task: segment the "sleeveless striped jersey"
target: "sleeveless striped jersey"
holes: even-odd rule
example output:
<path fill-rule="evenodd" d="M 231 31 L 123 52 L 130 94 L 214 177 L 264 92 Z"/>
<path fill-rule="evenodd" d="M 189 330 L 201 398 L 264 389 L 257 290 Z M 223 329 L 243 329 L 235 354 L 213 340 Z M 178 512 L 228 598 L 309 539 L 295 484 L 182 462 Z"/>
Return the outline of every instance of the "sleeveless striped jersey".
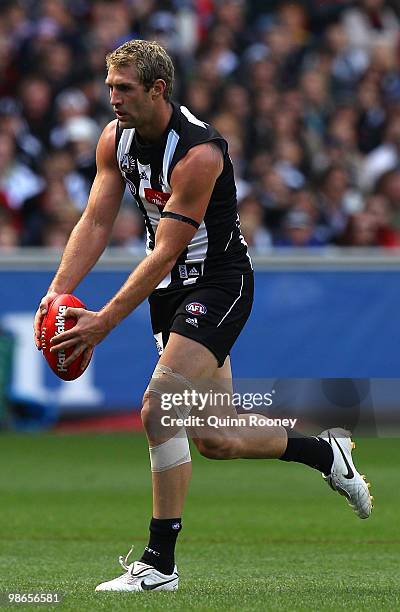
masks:
<path fill-rule="evenodd" d="M 215 184 L 203 221 L 185 250 L 179 257 L 173 269 L 158 285 L 157 289 L 176 288 L 203 283 L 211 279 L 252 272 L 251 261 L 247 251 L 247 245 L 241 233 L 237 208 L 236 191 L 232 164 L 229 156 L 227 143 L 215 129 L 198 119 L 185 107 L 172 103 L 173 111 L 170 121 L 164 133 L 156 143 L 148 144 L 144 143 L 134 128 L 121 130 L 117 124 L 116 133 L 117 162 L 123 177 L 144 218 L 147 236 L 146 253 L 151 253 L 155 245 L 155 235 L 162 211 L 172 192 L 170 184 L 171 174 L 175 166 L 186 154 L 191 147 L 204 143 L 215 142 L 221 149 L 224 161 L 223 169 Z"/>

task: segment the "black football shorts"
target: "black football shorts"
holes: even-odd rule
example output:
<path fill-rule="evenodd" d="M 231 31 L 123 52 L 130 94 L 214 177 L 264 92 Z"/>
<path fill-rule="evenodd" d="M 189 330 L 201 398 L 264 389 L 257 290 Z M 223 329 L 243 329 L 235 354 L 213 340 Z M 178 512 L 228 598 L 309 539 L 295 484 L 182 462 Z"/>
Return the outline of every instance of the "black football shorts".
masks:
<path fill-rule="evenodd" d="M 167 343 L 171 331 L 192 339 L 208 348 L 216 356 L 218 363 L 218 367 L 221 367 L 245 324 L 250 314 L 252 306 L 254 289 L 254 281 L 252 272 L 223 279 L 206 281 L 196 286 L 173 289 L 156 290 L 149 296 L 150 311 L 152 327 L 159 354 L 161 354 Z"/>

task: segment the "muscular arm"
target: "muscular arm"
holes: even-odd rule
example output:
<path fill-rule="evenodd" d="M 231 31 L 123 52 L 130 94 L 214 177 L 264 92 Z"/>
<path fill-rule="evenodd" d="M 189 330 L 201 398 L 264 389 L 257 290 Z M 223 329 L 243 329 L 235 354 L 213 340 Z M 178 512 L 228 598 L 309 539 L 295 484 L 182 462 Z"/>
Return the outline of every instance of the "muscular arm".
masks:
<path fill-rule="evenodd" d="M 192 225 L 170 218 L 162 218 L 158 226 L 154 251 L 140 263 L 114 297 L 98 312 L 92 312 L 79 309 L 68 308 L 65 315 L 78 317 L 78 322 L 72 329 L 54 337 L 51 342 L 54 350 L 65 349 L 74 345 L 74 350 L 65 363 L 66 366 L 84 351 L 91 351 L 115 326 L 138 306 L 155 288 L 159 283 L 171 270 L 180 254 L 188 245 L 197 230 Z M 215 183 L 222 170 L 223 164 L 222 154 L 216 146 L 211 144 L 205 144 L 194 147 L 174 168 L 171 178 L 172 194 L 165 209 L 191 218 L 200 224 L 204 217 Z"/>
<path fill-rule="evenodd" d="M 116 163 L 115 154 L 115 133 L 116 121 L 107 125 L 99 140 L 96 153 L 97 172 L 91 190 L 87 207 L 81 218 L 73 230 L 67 244 L 58 270 L 49 288 L 46 296 L 42 299 L 34 319 L 34 337 L 37 348 L 41 349 L 40 335 L 43 318 L 52 299 L 58 294 L 71 293 L 96 262 L 106 247 L 113 224 L 119 208 L 124 189 L 124 183 Z"/>
<path fill-rule="evenodd" d="M 124 189 L 124 183 L 116 162 L 115 153 L 115 121 L 112 121 L 104 130 L 99 140 L 96 153 L 97 174 L 92 186 L 87 206 L 81 218 L 73 230 L 64 251 L 59 268 L 49 288 L 49 292 L 62 293 L 72 293 L 76 287 L 97 261 L 107 245 L 114 221 L 118 212 Z"/>

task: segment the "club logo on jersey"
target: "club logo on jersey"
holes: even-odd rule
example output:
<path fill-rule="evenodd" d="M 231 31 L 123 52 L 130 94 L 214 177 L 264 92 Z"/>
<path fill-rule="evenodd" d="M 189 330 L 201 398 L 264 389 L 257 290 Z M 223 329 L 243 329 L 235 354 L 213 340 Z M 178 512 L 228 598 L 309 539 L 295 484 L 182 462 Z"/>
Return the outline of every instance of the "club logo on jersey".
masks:
<path fill-rule="evenodd" d="M 170 193 L 159 192 L 155 190 L 148 188 L 144 188 L 144 192 L 146 200 L 150 203 L 155 204 L 158 208 L 162 210 L 165 206 L 169 199 L 171 195 Z"/>
<path fill-rule="evenodd" d="M 147 176 L 146 172 L 142 171 L 141 173 L 140 171 L 139 178 L 142 180 L 148 181 L 146 180 L 148 180 L 148 176 Z"/>
<path fill-rule="evenodd" d="M 187 265 L 180 265 L 178 267 L 180 279 L 188 279 Z"/>
<path fill-rule="evenodd" d="M 187 304 L 185 308 L 188 313 L 195 315 L 202 315 L 207 313 L 207 309 L 206 306 L 200 303 L 196 302 L 192 302 L 188 304 Z"/>
<path fill-rule="evenodd" d="M 121 171 L 128 173 L 130 173 L 134 171 L 136 167 L 136 161 L 132 156 L 128 154 L 124 154 L 121 160 L 120 165 Z"/>

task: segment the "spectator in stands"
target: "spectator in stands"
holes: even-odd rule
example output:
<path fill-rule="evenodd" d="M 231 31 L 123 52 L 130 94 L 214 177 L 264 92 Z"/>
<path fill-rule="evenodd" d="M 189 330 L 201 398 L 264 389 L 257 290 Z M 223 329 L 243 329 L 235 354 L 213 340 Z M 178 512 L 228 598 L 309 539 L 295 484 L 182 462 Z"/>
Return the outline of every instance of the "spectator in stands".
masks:
<path fill-rule="evenodd" d="M 378 193 L 386 197 L 390 205 L 394 212 L 395 218 L 398 216 L 400 208 L 400 167 L 396 167 L 395 169 L 384 174 L 381 178 L 377 184 L 377 193 Z"/>
<path fill-rule="evenodd" d="M 288 2 L 278 3 L 277 10 L 279 22 L 283 24 L 291 39 L 295 45 L 302 47 L 310 41 L 310 33 L 308 27 L 308 17 L 305 7 L 300 4 L 289 0 Z"/>
<path fill-rule="evenodd" d="M 321 214 L 317 205 L 317 199 L 315 194 L 309 188 L 305 187 L 304 188 L 293 192 L 291 196 L 290 211 L 301 211 L 306 213 L 311 218 L 313 222 L 317 227 L 320 222 Z M 318 239 L 323 242 L 322 236 Z"/>
<path fill-rule="evenodd" d="M 12 211 L 17 215 L 26 200 L 38 194 L 42 190 L 44 183 L 43 179 L 37 175 L 27 166 L 18 160 L 15 140 L 9 132 L 2 130 L 0 133 L 0 194 L 3 201 L 3 206 Z"/>
<path fill-rule="evenodd" d="M 271 85 L 264 85 L 255 93 L 253 105 L 254 110 L 254 114 L 247 128 L 251 145 L 250 150 L 252 155 L 256 155 L 261 150 L 270 149 L 273 144 L 274 123 L 273 119 L 277 112 L 279 101 L 279 95 L 275 87 Z"/>
<path fill-rule="evenodd" d="M 208 86 L 206 82 L 196 79 L 189 83 L 184 96 L 187 105 L 191 110 L 191 112 L 202 120 L 207 122 L 211 122 L 212 111 L 214 103 L 212 89 Z"/>
<path fill-rule="evenodd" d="M 394 211 L 390 205 L 389 201 L 383 195 L 375 194 L 367 197 L 365 204 L 365 211 L 371 215 L 374 219 L 377 227 L 377 244 L 380 246 L 390 248 L 396 248 L 400 247 L 400 235 L 399 230 L 395 229 Z"/>
<path fill-rule="evenodd" d="M 42 247 L 60 250 L 64 248 L 71 232 L 73 228 L 73 224 L 71 228 L 71 219 L 66 228 L 65 222 L 56 218 L 50 218 L 43 228 L 42 243 Z"/>
<path fill-rule="evenodd" d="M 47 148 L 49 145 L 49 139 L 53 118 L 52 93 L 50 85 L 46 79 L 42 77 L 32 75 L 22 79 L 19 89 L 19 96 L 22 107 L 22 114 L 29 127 L 29 131 Z"/>
<path fill-rule="evenodd" d="M 61 181 L 56 179 L 50 178 L 44 191 L 37 197 L 27 200 L 21 212 L 23 220 L 23 224 L 22 243 L 27 246 L 42 245 L 46 245 L 46 229 L 50 223 L 53 228 L 55 224 L 61 225 L 61 221 L 65 222 L 63 230 L 67 238 L 74 225 L 68 225 L 68 219 L 75 223 L 79 219 L 80 213 L 70 198 L 65 184 Z"/>
<path fill-rule="evenodd" d="M 50 141 L 53 148 L 64 148 L 68 142 L 68 136 L 66 128 L 67 121 L 76 117 L 88 116 L 89 110 L 89 102 L 83 92 L 78 89 L 65 89 L 55 98 L 55 124 L 50 134 Z"/>
<path fill-rule="evenodd" d="M 255 194 L 250 193 L 240 201 L 239 211 L 242 233 L 249 247 L 260 253 L 264 253 L 269 251 L 272 245 L 271 235 L 263 226 L 263 222 L 264 212 L 262 204 Z"/>
<path fill-rule="evenodd" d="M 369 53 L 378 46 L 385 45 L 394 47 L 398 43 L 400 23 L 394 12 L 387 4 L 384 0 L 359 0 L 358 5 L 343 12 L 343 23 L 351 46 L 357 49 L 364 50 Z"/>
<path fill-rule="evenodd" d="M 52 97 L 66 89 L 73 86 L 76 76 L 78 68 L 74 61 L 72 49 L 66 44 L 59 41 L 55 41 L 47 48 L 45 53 L 42 53 L 38 59 L 38 70 L 40 75 L 51 87 Z"/>
<path fill-rule="evenodd" d="M 366 157 L 362 168 L 361 181 L 361 186 L 366 190 L 371 191 L 374 187 L 381 176 L 387 172 L 395 168 L 400 161 L 400 116 L 396 114 L 389 117 L 387 121 L 383 142 L 376 148 L 371 151 Z"/>
<path fill-rule="evenodd" d="M 305 178 L 303 171 L 306 164 L 305 160 L 304 151 L 301 147 L 300 143 L 294 138 L 281 137 L 276 143 L 274 151 L 274 168 L 282 178 L 287 187 L 294 190 L 302 188 L 305 183 Z"/>
<path fill-rule="evenodd" d="M 30 132 L 29 126 L 25 119 L 22 117 L 21 106 L 16 99 L 9 97 L 0 98 L 0 117 L 1 129 L 9 133 L 15 141 L 16 149 L 16 153 L 20 161 L 25 163 L 32 169 L 37 170 L 39 161 L 45 150 L 44 144 Z"/>
<path fill-rule="evenodd" d="M 137 211 L 130 206 L 125 205 L 121 208 L 113 228 L 110 245 L 116 247 L 125 248 L 134 253 L 142 253 L 144 248 L 143 231 L 143 219 L 141 215 L 140 217 Z"/>
<path fill-rule="evenodd" d="M 241 135 L 242 140 L 246 141 L 246 137 L 248 130 L 249 123 L 252 121 L 251 113 L 250 98 L 249 93 L 245 87 L 236 83 L 228 83 L 223 92 L 219 106 L 219 111 L 223 113 L 224 109 L 229 109 L 229 112 L 240 127 Z"/>
<path fill-rule="evenodd" d="M 265 210 L 265 221 L 268 229 L 274 234 L 278 230 L 286 214 L 290 207 L 291 201 L 291 192 L 282 177 L 277 170 L 273 168 L 268 168 L 262 176 L 259 187 L 259 198 Z"/>
<path fill-rule="evenodd" d="M 367 212 L 360 212 L 348 217 L 345 231 L 338 241 L 338 244 L 342 246 L 363 247 L 375 247 L 379 245 L 378 238 L 378 228 L 375 216 Z"/>
<path fill-rule="evenodd" d="M 349 38 L 349 34 L 343 26 L 339 23 L 334 23 L 327 28 L 325 36 L 328 50 L 331 55 L 331 63 L 330 72 L 331 84 L 330 91 L 335 100 L 339 102 L 353 95 L 358 82 L 368 67 L 369 63 L 369 59 L 368 55 L 364 50 L 357 47 L 352 47 Z"/>
<path fill-rule="evenodd" d="M 235 180 L 237 191 L 237 196 L 239 201 L 248 194 L 250 187 L 244 177 L 245 169 L 244 134 L 244 127 L 235 115 L 228 111 L 220 114 L 213 117 L 212 122 L 214 126 L 224 137 L 228 143 L 230 156 L 233 164 L 235 175 Z"/>
<path fill-rule="evenodd" d="M 78 208 L 84 209 L 89 191 L 96 174 L 96 163 L 95 156 L 96 146 L 99 136 L 99 130 L 98 126 L 94 120 L 85 116 L 70 118 L 65 125 L 65 130 L 66 138 L 73 156 L 73 160 L 75 171 L 85 183 L 85 189 L 86 195 L 84 199 L 77 203 Z"/>
<path fill-rule="evenodd" d="M 297 248 L 308 247 L 318 247 L 324 244 L 317 236 L 317 228 L 313 216 L 302 210 L 294 209 L 289 211 L 283 221 L 281 233 L 274 242 L 275 246 L 284 247 L 293 247 Z"/>
<path fill-rule="evenodd" d="M 18 227 L 13 217 L 10 212 L 0 206 L 0 253 L 13 250 L 19 246 L 19 234 Z M 1 193 L 0 195 L 0 205 L 1 203 Z"/>
<path fill-rule="evenodd" d="M 353 104 L 347 104 L 339 107 L 332 113 L 326 125 L 326 135 L 323 150 L 316 158 L 315 166 L 320 166 L 325 169 L 330 166 L 339 165 L 343 165 L 346 169 L 349 175 L 350 180 L 353 185 L 359 185 L 362 169 L 363 159 L 358 147 L 357 124 L 358 114 Z"/>
<path fill-rule="evenodd" d="M 239 52 L 243 51 L 250 42 L 252 38 L 251 33 L 248 28 L 246 21 L 246 17 L 247 3 L 243 0 L 215 0 L 214 5 L 215 16 L 214 17 L 214 23 L 219 23 L 231 31 L 233 35 L 233 43 L 235 50 Z"/>
<path fill-rule="evenodd" d="M 112 49 L 135 36 L 135 32 L 132 26 L 133 23 L 129 17 L 129 8 L 128 3 L 122 2 L 110 2 L 102 0 L 94 6 L 91 14 L 92 18 L 92 30 L 95 37 L 101 41 L 110 49 Z M 148 15 L 150 20 L 152 15 Z"/>
<path fill-rule="evenodd" d="M 318 199 L 318 206 L 321 213 L 322 223 L 325 229 L 325 239 L 333 242 L 337 241 L 346 230 L 349 214 L 357 211 L 362 208 L 362 199 L 360 194 L 351 188 L 348 172 L 346 168 L 340 165 L 336 165 L 328 168 L 321 178 Z"/>
<path fill-rule="evenodd" d="M 380 143 L 386 117 L 386 113 L 384 107 L 383 102 L 380 97 L 380 91 L 379 84 L 366 77 L 363 78 L 358 87 L 357 105 L 358 107 L 357 126 L 358 148 L 361 154 L 366 154 L 378 147 Z"/>
<path fill-rule="evenodd" d="M 2 253 L 13 250 L 19 246 L 18 231 L 12 223 L 7 222 L 0 224 L 0 252 Z"/>
<path fill-rule="evenodd" d="M 323 72 L 319 71 L 317 65 L 314 69 L 305 71 L 300 77 L 300 87 L 303 97 L 304 121 L 311 149 L 315 148 L 324 135 L 326 122 L 328 118 L 331 109 L 332 101 L 329 96 L 329 89 L 327 76 Z"/>

